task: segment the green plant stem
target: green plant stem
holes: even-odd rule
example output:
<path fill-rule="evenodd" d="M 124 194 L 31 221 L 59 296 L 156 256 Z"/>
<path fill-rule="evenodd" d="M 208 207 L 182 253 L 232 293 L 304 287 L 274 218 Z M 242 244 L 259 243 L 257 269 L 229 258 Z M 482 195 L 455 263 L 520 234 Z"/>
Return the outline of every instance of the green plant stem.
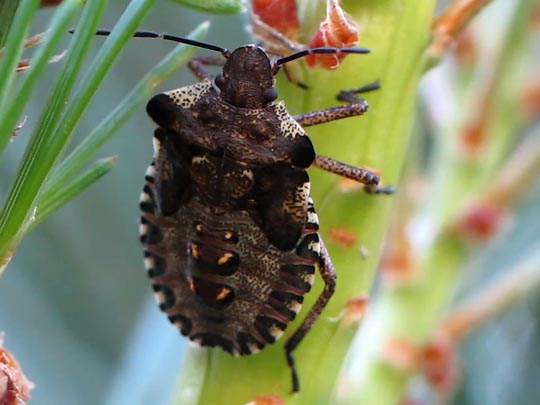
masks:
<path fill-rule="evenodd" d="M 314 170 L 309 172 L 312 178 L 313 194 L 321 223 L 321 229 L 338 273 L 337 292 L 316 324 L 295 352 L 301 385 L 300 394 L 290 395 L 291 376 L 285 361 L 284 344 L 321 291 L 322 283 L 318 278 L 314 290 L 308 294 L 300 318 L 290 325 L 285 336 L 256 355 L 234 358 L 218 350 L 209 350 L 206 359 L 189 355 L 182 369 L 191 374 L 189 379 L 181 377 L 177 391 L 177 398 L 185 398 L 185 393 L 200 389 L 200 383 L 194 388 L 192 370 L 198 370 L 198 377 L 204 381 L 198 397 L 189 402 L 174 401 L 175 404 L 196 403 L 200 404 L 221 403 L 241 404 L 249 402 L 257 395 L 279 394 L 290 404 L 336 404 L 333 394 L 337 377 L 357 326 L 329 320 L 337 317 L 349 300 L 366 294 L 370 287 L 380 251 L 381 241 L 390 214 L 391 197 L 369 196 L 359 191 L 347 193 L 339 191 L 339 179 L 330 174 Z M 299 113 L 336 105 L 335 97 L 339 90 L 358 87 L 380 78 L 382 90 L 366 95 L 371 107 L 370 112 L 362 117 L 348 119 L 307 129 L 318 152 L 348 163 L 375 167 L 381 170 L 385 184 L 397 184 L 406 151 L 416 95 L 416 85 L 423 70 L 422 55 L 428 43 L 434 5 L 434 0 L 422 0 L 413 4 L 385 2 L 355 1 L 342 1 L 344 8 L 362 27 L 360 44 L 372 49 L 373 53 L 367 56 L 349 56 L 337 71 L 310 70 L 302 79 L 311 87 L 307 92 L 287 83 L 283 76 L 278 79 L 280 98 L 285 100 L 291 113 Z M 358 241 L 353 248 L 342 248 L 327 237 L 329 229 L 336 226 L 344 227 L 356 234 Z M 363 260 L 358 249 L 364 245 L 369 252 L 367 260 Z M 192 362 L 207 361 L 207 367 L 198 367 Z"/>
<path fill-rule="evenodd" d="M 509 94 L 499 90 L 493 92 L 495 99 L 491 100 L 492 113 L 487 114 L 488 124 L 494 131 L 488 140 L 487 154 L 498 154 L 498 165 L 493 164 L 490 159 L 464 163 L 457 155 L 459 134 L 444 134 L 438 137 L 440 154 L 433 159 L 435 175 L 429 195 L 429 204 L 437 215 L 432 215 L 431 210 L 422 210 L 423 223 L 428 223 L 432 228 L 426 232 L 435 236 L 427 243 L 414 245 L 414 255 L 419 261 L 417 281 L 406 285 L 386 286 L 377 300 L 371 304 L 364 326 L 370 332 L 358 343 L 361 347 L 354 357 L 355 362 L 362 365 L 361 371 L 349 383 L 351 389 L 346 397 L 351 404 L 362 399 L 362 403 L 372 404 L 395 404 L 403 400 L 406 385 L 412 370 L 395 368 L 385 353 L 386 345 L 394 339 L 401 339 L 417 347 L 427 342 L 437 328 L 447 305 L 457 286 L 460 275 L 458 270 L 463 267 L 471 251 L 471 247 L 461 236 L 449 231 L 450 224 L 455 223 L 463 196 L 473 196 L 472 190 L 481 191 L 487 188 L 487 178 L 496 178 L 507 143 L 518 130 L 518 112 L 513 109 L 497 115 L 510 97 L 516 98 L 515 91 Z M 531 7 L 533 1 L 521 1 L 512 20 L 510 32 L 515 34 L 517 26 L 524 30 L 525 8 Z M 500 85 L 514 77 L 512 69 L 495 67 L 500 75 L 494 85 Z M 507 39 L 502 49 L 503 54 L 509 47 L 520 47 L 517 37 L 512 34 Z M 518 55 L 512 53 L 514 60 L 504 61 L 508 54 L 501 55 L 498 62 L 515 64 Z"/>

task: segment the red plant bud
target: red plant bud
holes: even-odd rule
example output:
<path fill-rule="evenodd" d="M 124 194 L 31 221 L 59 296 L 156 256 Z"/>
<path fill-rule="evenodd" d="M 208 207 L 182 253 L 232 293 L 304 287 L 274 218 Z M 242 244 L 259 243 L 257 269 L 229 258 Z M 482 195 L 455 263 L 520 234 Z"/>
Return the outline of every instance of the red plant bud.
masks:
<path fill-rule="evenodd" d="M 345 13 L 339 4 L 338 0 L 327 0 L 327 12 L 326 19 L 321 23 L 319 28 L 314 35 L 308 46 L 309 48 L 320 47 L 334 47 L 339 48 L 356 46 L 358 42 L 358 26 L 349 15 Z M 328 69 L 336 69 L 346 55 L 342 54 L 318 55 L 309 55 L 305 58 L 308 66 L 313 67 L 319 65 Z"/>
<path fill-rule="evenodd" d="M 498 232 L 507 216 L 506 211 L 497 204 L 486 201 L 480 201 L 468 207 L 462 215 L 458 222 L 457 227 L 458 232 L 469 238 L 479 241 L 485 241 L 493 236 Z"/>
<path fill-rule="evenodd" d="M 30 397 L 29 392 L 33 387 L 33 383 L 26 379 L 21 369 L 19 364 L 13 355 L 4 348 L 2 346 L 2 337 L 0 334 L 0 405 L 24 405 Z"/>
<path fill-rule="evenodd" d="M 458 370 L 457 359 L 453 345 L 450 339 L 440 336 L 435 340 L 425 345 L 420 354 L 420 367 L 424 375 L 430 384 L 435 388 L 446 392 L 455 387 L 458 377 Z"/>
<path fill-rule="evenodd" d="M 259 18 L 263 22 L 288 38 L 292 40 L 296 40 L 300 27 L 297 14 L 297 9 L 295 0 L 252 0 L 252 10 Z"/>

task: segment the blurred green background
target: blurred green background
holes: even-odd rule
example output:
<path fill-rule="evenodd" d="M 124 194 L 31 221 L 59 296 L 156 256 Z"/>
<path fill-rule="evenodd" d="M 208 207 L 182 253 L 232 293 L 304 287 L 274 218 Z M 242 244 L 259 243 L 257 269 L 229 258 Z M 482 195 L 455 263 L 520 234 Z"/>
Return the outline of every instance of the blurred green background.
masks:
<path fill-rule="evenodd" d="M 112 172 L 39 227 L 24 240 L 0 282 L 0 330 L 5 332 L 5 344 L 20 362 L 28 378 L 35 383 L 31 403 L 38 405 L 79 404 L 165 404 L 171 393 L 186 342 L 166 320 L 154 304 L 142 262 L 142 253 L 137 239 L 138 201 L 146 167 L 150 161 L 153 126 L 142 108 L 105 147 L 100 156 L 119 155 L 120 162 Z M 510 311 L 470 336 L 462 347 L 463 384 L 455 398 L 456 404 L 540 404 L 540 331 L 540 296 L 536 294 L 519 303 Z M 462 296 L 474 294 L 475 288 L 534 249 L 540 249 L 540 194 L 537 180 L 506 231 L 490 243 L 470 268 L 476 269 L 464 276 Z M 131 40 L 77 130 L 80 140 L 126 95 L 152 65 L 171 49 L 171 44 L 155 40 Z M 141 29 L 185 35 L 203 20 L 213 21 L 207 41 L 231 48 L 250 41 L 244 28 L 247 22 L 244 15 L 217 17 L 193 12 L 169 2 L 160 1 L 143 23 Z M 0 161 L 0 200 L 4 199 L 27 142 L 50 89 L 51 81 L 42 81 L 26 112 L 27 121 Z M 109 5 L 102 27 L 112 27 L 128 2 L 118 0 Z M 173 79 L 159 87 L 156 92 L 194 82 L 193 77 L 184 69 Z M 42 32 L 55 9 L 41 9 L 31 33 Z M 415 395 L 421 403 L 430 403 L 430 396 L 420 384 Z M 46 67 L 52 79 L 59 70 L 61 63 Z M 96 38 L 94 54 L 103 40 Z M 444 80 L 443 74 L 432 80 Z M 528 132 L 540 130 L 537 125 Z"/>

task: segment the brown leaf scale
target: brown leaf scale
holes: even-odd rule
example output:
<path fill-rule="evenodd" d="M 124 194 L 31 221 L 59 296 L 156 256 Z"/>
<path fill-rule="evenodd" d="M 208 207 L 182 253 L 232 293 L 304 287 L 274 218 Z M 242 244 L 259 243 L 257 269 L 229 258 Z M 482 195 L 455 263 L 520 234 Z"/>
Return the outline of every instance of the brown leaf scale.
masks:
<path fill-rule="evenodd" d="M 404 337 L 396 337 L 391 338 L 385 343 L 383 351 L 383 356 L 388 363 L 400 371 L 410 371 L 415 368 L 418 362 L 418 349 L 413 342 Z"/>
<path fill-rule="evenodd" d="M 478 120 L 474 120 L 466 125 L 461 134 L 460 140 L 463 151 L 465 154 L 471 157 L 478 156 L 484 149 L 487 139 L 486 135 L 485 122 Z"/>
<path fill-rule="evenodd" d="M 332 227 L 329 231 L 329 236 L 332 241 L 341 246 L 347 248 L 351 248 L 357 242 L 357 238 L 356 234 L 352 231 L 345 228 L 339 227 Z"/>
<path fill-rule="evenodd" d="M 341 315 L 343 324 L 348 325 L 355 323 L 362 319 L 367 309 L 369 301 L 368 297 L 359 297 L 361 298 L 350 299 L 346 304 L 344 310 Z"/>

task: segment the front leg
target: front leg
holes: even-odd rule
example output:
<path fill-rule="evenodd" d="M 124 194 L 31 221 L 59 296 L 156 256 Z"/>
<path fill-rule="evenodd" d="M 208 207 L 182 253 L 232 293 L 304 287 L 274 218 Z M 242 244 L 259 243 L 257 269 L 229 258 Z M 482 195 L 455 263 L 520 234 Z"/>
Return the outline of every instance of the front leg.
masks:
<path fill-rule="evenodd" d="M 373 91 L 378 89 L 381 87 L 377 81 L 368 85 L 359 88 L 341 91 L 337 96 L 338 100 L 347 102 L 348 104 L 341 106 L 333 107 L 301 114 L 292 117 L 303 127 L 316 125 L 333 121 L 339 119 L 362 115 L 368 110 L 368 105 L 367 101 L 358 96 L 358 94 Z"/>
<path fill-rule="evenodd" d="M 322 169 L 340 176 L 354 180 L 369 187 L 377 187 L 379 183 L 380 179 L 375 173 L 370 170 L 346 164 L 325 156 L 317 155 L 315 159 L 314 165 Z"/>
<path fill-rule="evenodd" d="M 208 56 L 200 56 L 192 59 L 188 62 L 188 67 L 191 71 L 198 79 L 203 80 L 208 80 L 213 81 L 214 75 L 207 70 L 207 66 L 223 66 L 226 60 L 222 57 Z"/>

